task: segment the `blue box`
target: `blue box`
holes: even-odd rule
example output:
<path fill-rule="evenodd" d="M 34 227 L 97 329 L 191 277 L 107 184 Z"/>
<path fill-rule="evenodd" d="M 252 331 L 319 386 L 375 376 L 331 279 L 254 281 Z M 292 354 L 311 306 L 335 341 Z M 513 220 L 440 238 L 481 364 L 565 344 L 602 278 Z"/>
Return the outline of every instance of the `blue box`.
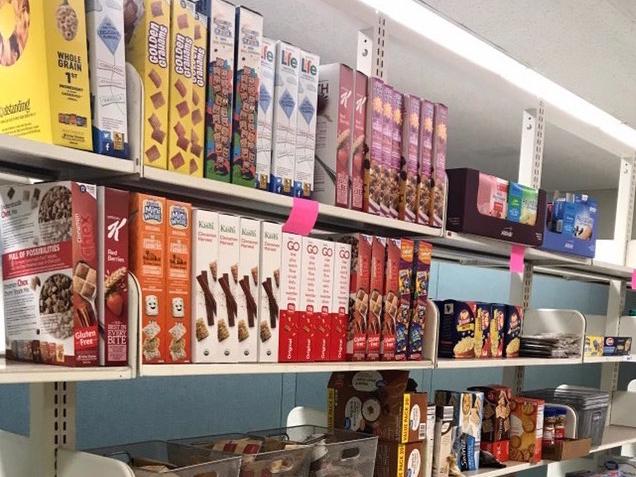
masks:
<path fill-rule="evenodd" d="M 546 224 L 542 249 L 591 258 L 595 257 L 598 217 L 597 201 L 584 194 L 576 194 L 573 203 L 558 199 L 553 205 L 553 223 L 555 224 L 562 220 L 562 226 L 551 227 L 550 224 Z M 562 229 L 561 234 L 551 229 Z"/>

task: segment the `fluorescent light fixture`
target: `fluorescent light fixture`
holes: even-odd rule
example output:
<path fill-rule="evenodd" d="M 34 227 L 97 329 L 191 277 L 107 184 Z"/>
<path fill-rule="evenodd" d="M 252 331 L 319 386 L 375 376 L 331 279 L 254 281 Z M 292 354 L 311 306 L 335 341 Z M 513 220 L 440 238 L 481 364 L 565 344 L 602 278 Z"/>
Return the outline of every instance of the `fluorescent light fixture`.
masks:
<path fill-rule="evenodd" d="M 575 94 L 524 65 L 436 13 L 415 0 L 359 0 L 363 3 L 410 29 L 467 60 L 499 76 L 528 93 L 538 97 L 550 105 L 566 113 L 583 122 L 599 129 L 609 136 L 626 145 L 632 150 L 636 150 L 636 130 Z"/>

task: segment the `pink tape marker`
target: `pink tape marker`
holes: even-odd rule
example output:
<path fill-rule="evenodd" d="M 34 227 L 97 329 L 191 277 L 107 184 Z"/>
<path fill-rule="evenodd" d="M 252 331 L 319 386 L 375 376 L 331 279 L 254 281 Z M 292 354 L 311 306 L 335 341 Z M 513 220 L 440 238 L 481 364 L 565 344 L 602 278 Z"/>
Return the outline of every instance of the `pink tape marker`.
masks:
<path fill-rule="evenodd" d="M 631 282 L 631 286 L 632 290 L 636 290 L 636 270 L 634 270 L 632 271 Z"/>
<path fill-rule="evenodd" d="M 294 197 L 291 212 L 286 222 L 283 226 L 283 232 L 306 236 L 312 231 L 317 220 L 319 208 L 319 204 L 317 201 L 301 198 Z"/>
<path fill-rule="evenodd" d="M 518 245 L 512 245 L 511 248 L 509 267 L 511 273 L 524 273 L 524 265 L 525 247 Z"/>

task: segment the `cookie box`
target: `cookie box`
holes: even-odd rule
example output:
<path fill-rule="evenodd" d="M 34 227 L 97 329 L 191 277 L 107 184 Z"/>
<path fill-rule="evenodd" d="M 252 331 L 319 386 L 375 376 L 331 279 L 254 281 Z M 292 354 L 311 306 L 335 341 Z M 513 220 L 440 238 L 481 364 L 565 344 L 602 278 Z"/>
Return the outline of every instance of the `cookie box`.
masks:
<path fill-rule="evenodd" d="M 509 387 L 497 385 L 490 385 L 467 388 L 471 391 L 484 392 L 483 416 L 481 438 L 481 448 L 491 453 L 501 462 L 509 461 L 510 427 L 510 406 L 509 402 L 512 397 L 512 392 Z"/>
<path fill-rule="evenodd" d="M 511 418 L 510 460 L 529 462 L 537 462 L 541 460 L 542 454 L 543 420 L 544 404 L 544 400 L 521 397 L 514 397 L 510 400 Z"/>

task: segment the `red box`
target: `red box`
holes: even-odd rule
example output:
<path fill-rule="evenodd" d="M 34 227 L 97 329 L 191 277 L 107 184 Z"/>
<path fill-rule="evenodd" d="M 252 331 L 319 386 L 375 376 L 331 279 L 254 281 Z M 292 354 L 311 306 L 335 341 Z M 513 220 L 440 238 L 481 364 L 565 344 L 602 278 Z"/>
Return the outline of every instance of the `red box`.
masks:
<path fill-rule="evenodd" d="M 432 176 L 432 187 L 430 213 L 430 225 L 437 227 L 442 227 L 444 218 L 444 212 L 446 192 L 446 161 L 447 141 L 448 109 L 445 105 L 437 103 L 435 106 L 434 130 L 432 155 L 433 159 Z"/>
<path fill-rule="evenodd" d="M 328 359 L 332 361 L 342 361 L 346 359 L 347 334 L 347 329 L 349 317 L 349 290 L 351 270 L 351 252 L 352 248 L 350 244 L 336 242 L 334 250 L 333 293 L 333 298 L 331 310 L 330 342 Z"/>
<path fill-rule="evenodd" d="M 320 250 L 321 256 L 321 270 L 320 287 L 318 291 L 317 311 L 313 322 L 312 353 L 312 361 L 327 361 L 329 358 L 329 352 L 332 320 L 331 315 L 332 301 L 334 293 L 334 265 L 335 259 L 334 255 L 335 249 L 334 243 L 329 241 L 321 240 Z"/>
<path fill-rule="evenodd" d="M 367 97 L 368 79 L 366 75 L 359 71 L 355 71 L 354 76 L 354 105 L 352 127 L 353 133 L 352 140 L 350 166 L 351 196 L 350 207 L 355 210 L 363 210 L 364 196 L 364 183 L 365 171 L 364 167 L 366 140 L 367 110 Z"/>
<path fill-rule="evenodd" d="M 424 100 L 421 102 L 420 113 L 418 156 L 418 172 L 419 180 L 417 192 L 417 222 L 426 225 L 430 224 L 430 216 L 432 185 L 432 156 L 433 136 L 434 114 L 435 107 L 433 103 L 429 101 Z"/>
<path fill-rule="evenodd" d="M 398 295 L 399 283 L 399 276 L 401 245 L 401 239 L 389 238 L 386 241 L 386 271 L 384 287 L 384 301 L 382 317 L 381 346 L 381 360 L 391 361 L 395 360 L 396 348 L 396 330 L 397 316 L 399 309 L 399 299 Z"/>
<path fill-rule="evenodd" d="M 509 460 L 510 444 L 509 440 L 493 442 L 486 442 L 482 440 L 481 443 L 481 449 L 489 452 L 494 455 L 497 460 L 501 462 L 505 462 Z"/>
<path fill-rule="evenodd" d="M 367 347 L 366 358 L 369 360 L 379 360 L 380 356 L 381 329 L 385 270 L 386 248 L 387 238 L 374 236 L 371 251 L 370 283 L 369 304 L 369 309 L 367 321 Z"/>
<path fill-rule="evenodd" d="M 398 274 L 399 282 L 398 291 L 399 307 L 396 319 L 395 336 L 396 336 L 395 355 L 395 360 L 406 360 L 407 352 L 409 341 L 409 329 L 413 288 L 413 272 L 414 250 L 414 242 L 409 239 L 401 239 L 400 257 Z"/>
<path fill-rule="evenodd" d="M 297 334 L 299 325 L 298 314 L 300 302 L 301 271 L 302 261 L 302 237 L 293 234 L 283 233 L 281 269 L 281 305 L 279 325 L 279 362 L 292 362 L 298 360 Z"/>

